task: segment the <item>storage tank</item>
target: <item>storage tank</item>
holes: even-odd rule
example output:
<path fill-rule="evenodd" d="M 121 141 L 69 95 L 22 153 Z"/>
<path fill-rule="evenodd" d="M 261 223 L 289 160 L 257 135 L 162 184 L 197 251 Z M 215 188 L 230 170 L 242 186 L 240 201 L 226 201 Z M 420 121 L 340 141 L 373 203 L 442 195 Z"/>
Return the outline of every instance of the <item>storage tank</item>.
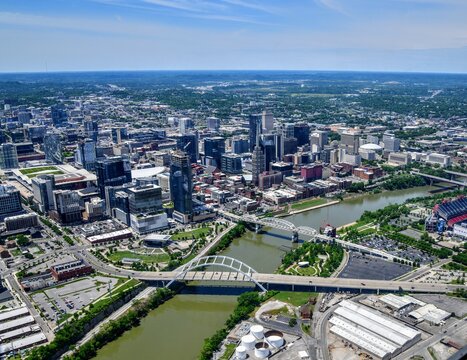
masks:
<path fill-rule="evenodd" d="M 250 333 L 257 339 L 262 339 L 264 336 L 264 330 L 263 326 L 259 325 L 253 325 L 250 329 Z"/>
<path fill-rule="evenodd" d="M 257 344 L 256 342 L 254 353 L 255 357 L 260 359 L 264 359 L 268 357 L 270 352 L 269 349 L 269 345 L 265 342 L 258 342 Z"/>
<path fill-rule="evenodd" d="M 241 345 L 247 349 L 247 350 L 251 350 L 254 348 L 256 339 L 253 335 L 249 334 L 244 336 L 241 339 Z"/>
<path fill-rule="evenodd" d="M 235 358 L 239 360 L 241 360 L 246 359 L 247 355 L 247 349 L 245 347 L 240 345 L 240 346 L 237 347 L 235 351 Z"/>
<path fill-rule="evenodd" d="M 284 341 L 283 337 L 275 335 L 270 335 L 272 336 L 267 337 L 267 341 L 271 346 L 275 348 L 280 348 L 284 343 Z"/>

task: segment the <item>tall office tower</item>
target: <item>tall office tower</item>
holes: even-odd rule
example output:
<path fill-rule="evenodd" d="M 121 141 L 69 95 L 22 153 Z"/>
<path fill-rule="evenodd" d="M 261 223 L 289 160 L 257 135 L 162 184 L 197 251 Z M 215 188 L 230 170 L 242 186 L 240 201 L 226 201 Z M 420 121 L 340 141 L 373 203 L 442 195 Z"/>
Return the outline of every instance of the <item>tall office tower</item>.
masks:
<path fill-rule="evenodd" d="M 46 160 L 48 160 L 56 164 L 61 164 L 63 161 L 63 154 L 62 137 L 60 133 L 53 132 L 49 133 L 46 133 L 44 137 L 44 151 Z"/>
<path fill-rule="evenodd" d="M 285 123 L 281 125 L 281 129 L 282 135 L 284 138 L 290 138 L 294 137 L 295 133 L 295 124 L 293 123 Z"/>
<path fill-rule="evenodd" d="M 341 141 L 340 146 L 341 148 L 346 150 L 346 153 L 350 155 L 354 155 L 358 154 L 359 142 L 360 136 L 357 134 L 345 132 L 341 134 Z"/>
<path fill-rule="evenodd" d="M 379 137 L 377 136 L 372 135 L 368 135 L 366 139 L 366 143 L 379 145 Z"/>
<path fill-rule="evenodd" d="M 9 143 L 5 143 L 0 145 L 0 169 L 8 169 L 17 168 L 19 167 L 18 162 L 18 157 L 16 147 L 14 144 Z"/>
<path fill-rule="evenodd" d="M 180 151 L 178 151 L 173 153 L 171 157 L 170 174 L 170 190 L 171 198 L 174 204 L 174 210 L 181 214 L 186 215 L 192 214 L 193 210 L 192 189 L 193 191 L 192 178 L 192 171 L 188 155 Z"/>
<path fill-rule="evenodd" d="M 207 129 L 213 131 L 218 131 L 220 127 L 220 121 L 218 118 L 214 117 L 209 117 L 206 119 Z"/>
<path fill-rule="evenodd" d="M 80 164 L 83 168 L 89 171 L 94 171 L 95 167 L 96 157 L 96 143 L 91 139 L 84 139 L 86 140 L 79 142 L 75 154 L 75 159 L 76 163 Z"/>
<path fill-rule="evenodd" d="M 68 117 L 65 106 L 62 104 L 56 104 L 58 105 L 51 106 L 51 114 L 52 122 L 55 127 L 59 127 L 64 125 L 67 123 Z"/>
<path fill-rule="evenodd" d="M 198 159 L 199 155 L 198 150 L 198 138 L 197 134 L 191 133 L 187 133 L 185 134 L 181 134 L 175 137 L 177 149 L 185 152 L 189 155 L 191 163 L 196 163 Z"/>
<path fill-rule="evenodd" d="M 30 141 L 34 143 L 42 143 L 47 129 L 47 127 L 42 125 L 27 125 L 25 128 L 25 135 L 29 140 Z"/>
<path fill-rule="evenodd" d="M 19 112 L 17 116 L 18 118 L 18 122 L 20 122 L 22 124 L 28 124 L 30 122 L 31 118 L 31 114 L 28 112 L 26 112 L 22 111 L 24 112 Z"/>
<path fill-rule="evenodd" d="M 262 134 L 261 137 L 261 146 L 262 146 L 265 158 L 265 170 L 268 171 L 270 170 L 270 165 L 271 163 L 276 161 L 276 146 L 275 141 L 276 139 L 275 134 Z"/>
<path fill-rule="evenodd" d="M 249 152 L 249 143 L 247 138 L 240 137 L 234 136 L 232 140 L 232 152 L 236 154 L 242 154 L 248 152 Z"/>
<path fill-rule="evenodd" d="M 253 150 L 252 157 L 252 182 L 256 185 L 260 184 L 259 183 L 259 175 L 263 173 L 265 171 L 266 167 L 264 152 L 260 144 L 260 134 L 258 133 L 256 138 L 256 142 L 255 147 Z"/>
<path fill-rule="evenodd" d="M 396 138 L 394 134 L 386 132 L 383 135 L 384 150 L 386 151 L 393 152 L 398 152 L 400 149 L 400 139 Z"/>
<path fill-rule="evenodd" d="M 221 170 L 226 173 L 229 174 L 241 174 L 242 172 L 242 156 L 237 154 L 229 153 L 227 153 L 222 155 L 221 160 Z"/>
<path fill-rule="evenodd" d="M 273 133 L 274 138 L 275 150 L 275 157 L 276 161 L 279 160 L 281 160 L 283 155 L 282 150 L 282 136 L 280 132 L 278 131 L 277 131 Z"/>
<path fill-rule="evenodd" d="M 310 139 L 310 144 L 311 146 L 316 145 L 316 147 L 319 151 L 323 150 L 326 145 L 328 145 L 328 135 L 327 131 L 316 130 L 311 134 Z"/>
<path fill-rule="evenodd" d="M 262 119 L 261 115 L 257 114 L 251 114 L 253 115 L 249 115 L 249 142 L 250 152 L 252 152 L 254 148 L 256 143 L 256 139 L 258 134 L 261 133 L 261 121 Z"/>
<path fill-rule="evenodd" d="M 128 159 L 124 158 L 121 156 L 113 156 L 96 162 L 96 167 L 97 183 L 100 193 L 101 198 L 105 198 L 105 186 L 119 186 L 132 181 L 131 172 L 131 167 L 129 163 Z"/>
<path fill-rule="evenodd" d="M 82 220 L 82 210 L 80 204 L 80 198 L 79 194 L 75 191 L 69 190 L 56 190 L 53 192 L 54 198 L 54 210 L 51 215 L 51 216 L 62 223 L 73 223 L 78 222 Z"/>
<path fill-rule="evenodd" d="M 262 114 L 262 131 L 266 133 L 272 131 L 274 128 L 274 119 L 273 115 L 269 110 L 265 110 Z"/>
<path fill-rule="evenodd" d="M 186 133 L 191 131 L 194 127 L 194 123 L 192 119 L 187 117 L 179 119 L 179 129 L 181 134 L 186 134 Z"/>
<path fill-rule="evenodd" d="M 306 145 L 310 143 L 310 128 L 308 124 L 306 123 L 297 123 L 295 124 L 294 125 L 294 133 L 293 138 L 294 136 L 297 140 L 297 146 L 301 146 Z"/>
<path fill-rule="evenodd" d="M 297 140 L 295 137 L 291 137 L 287 138 L 283 137 L 282 140 L 282 152 L 283 156 L 291 154 L 294 154 L 297 150 Z"/>
<path fill-rule="evenodd" d="M 211 165 L 215 166 L 219 168 L 221 167 L 221 155 L 225 153 L 225 139 L 222 137 L 211 137 L 204 139 L 204 145 L 205 165 Z"/>
<path fill-rule="evenodd" d="M 0 185 L 0 221 L 2 221 L 5 217 L 19 213 L 23 210 L 21 202 L 21 198 L 20 193 L 14 186 L 8 185 Z"/>
<path fill-rule="evenodd" d="M 123 140 L 128 139 L 128 131 L 126 127 L 113 127 L 111 130 L 112 141 L 114 144 L 118 144 L 122 142 Z"/>
<path fill-rule="evenodd" d="M 84 121 L 84 128 L 86 136 L 91 139 L 95 142 L 97 142 L 98 138 L 98 121 L 89 119 Z"/>
<path fill-rule="evenodd" d="M 32 188 L 34 197 L 34 201 L 42 213 L 47 214 L 49 211 L 54 209 L 54 199 L 53 192 L 55 188 L 55 179 L 54 175 L 38 175 L 32 179 Z"/>
<path fill-rule="evenodd" d="M 129 209 L 131 214 L 137 214 L 157 212 L 162 209 L 162 191 L 161 187 L 153 184 L 147 184 L 147 185 L 132 187 L 127 190 L 129 201 Z"/>

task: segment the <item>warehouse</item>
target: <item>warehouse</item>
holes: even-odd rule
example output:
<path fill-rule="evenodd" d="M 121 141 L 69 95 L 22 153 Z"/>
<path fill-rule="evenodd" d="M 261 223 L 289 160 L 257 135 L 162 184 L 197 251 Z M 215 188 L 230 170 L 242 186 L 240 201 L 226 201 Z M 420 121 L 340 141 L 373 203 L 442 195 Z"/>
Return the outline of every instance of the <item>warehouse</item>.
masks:
<path fill-rule="evenodd" d="M 330 321 L 331 327 L 330 331 L 345 340 L 354 344 L 370 355 L 383 360 L 389 359 L 413 346 L 422 337 L 420 332 L 405 325 L 376 311 L 350 301 L 344 300 L 339 305 Z"/>
<path fill-rule="evenodd" d="M 379 298 L 380 301 L 390 308 L 396 310 L 400 310 L 412 304 L 423 306 L 426 304 L 410 296 L 406 295 L 402 296 L 398 296 L 393 294 L 387 294 Z"/>

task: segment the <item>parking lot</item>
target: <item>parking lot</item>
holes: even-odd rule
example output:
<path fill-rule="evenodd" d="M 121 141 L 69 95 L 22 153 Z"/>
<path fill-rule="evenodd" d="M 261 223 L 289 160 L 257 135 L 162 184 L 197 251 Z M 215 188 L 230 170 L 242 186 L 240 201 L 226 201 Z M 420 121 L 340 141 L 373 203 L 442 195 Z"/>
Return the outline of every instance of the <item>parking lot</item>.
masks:
<path fill-rule="evenodd" d="M 387 261 L 377 258 L 368 256 L 364 256 L 358 253 L 350 252 L 348 263 L 338 276 L 340 278 L 356 278 L 378 280 L 389 280 L 400 276 L 406 273 L 412 269 L 410 266 Z"/>
<path fill-rule="evenodd" d="M 99 276 L 87 277 L 38 292 L 32 295 L 32 299 L 42 310 L 48 319 L 56 321 L 65 314 L 72 314 L 94 301 L 106 293 L 116 285 L 118 279 L 114 278 Z"/>

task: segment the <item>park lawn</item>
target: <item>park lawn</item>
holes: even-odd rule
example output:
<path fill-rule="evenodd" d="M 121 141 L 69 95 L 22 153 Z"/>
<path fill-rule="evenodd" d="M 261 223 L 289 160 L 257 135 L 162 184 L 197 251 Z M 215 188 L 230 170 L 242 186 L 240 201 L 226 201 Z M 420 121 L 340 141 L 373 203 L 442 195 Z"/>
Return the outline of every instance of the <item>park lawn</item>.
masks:
<path fill-rule="evenodd" d="M 322 205 L 328 202 L 327 201 L 326 199 L 318 198 L 314 198 L 316 199 L 312 199 L 305 201 L 297 203 L 291 205 L 292 210 L 301 210 L 316 206 Z"/>
<path fill-rule="evenodd" d="M 140 259 L 142 262 L 150 264 L 155 263 L 161 262 L 165 262 L 169 260 L 169 255 L 164 253 L 165 254 L 158 254 L 152 255 L 144 254 L 140 254 L 130 251 L 118 251 L 106 256 L 112 261 L 120 261 L 124 258 Z"/>
<path fill-rule="evenodd" d="M 53 166 L 45 166 L 43 167 L 38 167 L 21 169 L 19 170 L 23 175 L 27 175 L 40 172 L 53 171 L 60 171 L 57 167 Z"/>
<path fill-rule="evenodd" d="M 309 297 L 317 297 L 318 295 L 317 293 L 309 292 L 294 292 L 282 291 L 272 297 L 275 299 L 284 302 L 288 303 L 294 306 L 300 306 L 308 302 Z"/>
<path fill-rule="evenodd" d="M 202 237 L 202 235 L 207 236 L 211 230 L 211 228 L 209 227 L 200 227 L 202 228 L 198 228 L 191 231 L 182 232 L 172 235 L 171 239 L 175 241 L 178 240 L 182 240 L 185 238 L 189 239 Z"/>
<path fill-rule="evenodd" d="M 49 171 L 37 173 L 27 174 L 26 176 L 31 179 L 34 178 L 39 175 L 46 175 L 44 174 L 51 175 L 60 175 L 64 174 L 64 172 L 59 170 L 55 170 L 57 171 Z"/>
<path fill-rule="evenodd" d="M 127 281 L 127 282 L 120 286 L 116 286 L 111 292 L 112 296 L 113 296 L 126 290 L 132 288 L 140 283 L 140 281 L 136 279 L 131 279 Z"/>
<path fill-rule="evenodd" d="M 315 264 L 313 264 L 307 267 L 297 267 L 296 270 L 300 275 L 307 276 L 318 276 L 317 271 L 314 267 Z"/>

